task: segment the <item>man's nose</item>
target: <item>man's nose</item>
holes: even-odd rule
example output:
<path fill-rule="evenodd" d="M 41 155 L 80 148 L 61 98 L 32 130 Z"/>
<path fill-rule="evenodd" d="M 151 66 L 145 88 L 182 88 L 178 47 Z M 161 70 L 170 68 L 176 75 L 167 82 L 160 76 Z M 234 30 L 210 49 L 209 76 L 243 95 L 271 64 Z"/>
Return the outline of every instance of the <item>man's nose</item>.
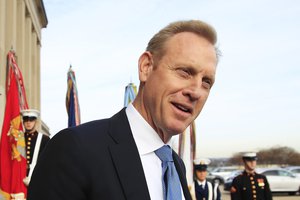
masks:
<path fill-rule="evenodd" d="M 202 93 L 202 80 L 196 79 L 192 81 L 191 81 L 186 89 L 185 88 L 183 94 L 189 96 L 190 100 L 193 101 L 197 100 L 201 97 Z"/>

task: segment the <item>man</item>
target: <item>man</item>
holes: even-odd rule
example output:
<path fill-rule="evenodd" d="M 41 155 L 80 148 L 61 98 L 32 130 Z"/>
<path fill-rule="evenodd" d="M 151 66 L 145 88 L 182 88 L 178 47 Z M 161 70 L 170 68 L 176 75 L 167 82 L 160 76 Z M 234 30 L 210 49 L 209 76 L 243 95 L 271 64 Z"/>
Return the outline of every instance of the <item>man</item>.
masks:
<path fill-rule="evenodd" d="M 243 161 L 245 169 L 243 173 L 234 178 L 230 191 L 231 193 L 231 199 L 234 200 L 272 200 L 272 196 L 267 178 L 263 175 L 255 172 L 255 168 L 257 163 L 257 156 L 255 152 L 248 152 L 244 154 L 243 155 Z"/>
<path fill-rule="evenodd" d="M 21 112 L 23 123 L 25 130 L 25 143 L 26 149 L 27 171 L 27 176 L 24 180 L 24 184 L 28 185 L 31 177 L 31 175 L 36 164 L 38 158 L 41 152 L 45 147 L 47 143 L 50 139 L 49 137 L 41 133 L 39 133 L 36 129 L 37 124 L 37 120 L 39 116 L 39 111 L 34 109 L 29 109 L 21 111 Z"/>
<path fill-rule="evenodd" d="M 195 191 L 195 196 L 197 200 L 220 200 L 221 198 L 221 194 L 220 192 L 218 183 L 212 183 L 206 180 L 207 174 L 207 168 L 211 161 L 207 159 L 202 158 L 204 159 L 195 160 L 194 163 L 195 178 L 194 186 L 193 190 Z"/>
<path fill-rule="evenodd" d="M 192 121 L 197 117 L 205 103 L 214 82 L 217 62 L 216 34 L 213 28 L 206 23 L 196 20 L 175 22 L 169 25 L 156 34 L 150 41 L 146 50 L 140 57 L 138 63 L 138 69 L 140 82 L 139 91 L 135 100 L 125 108 L 111 118 L 90 122 L 74 128 L 65 129 L 56 135 L 50 142 L 36 168 L 29 189 L 28 200 L 63 200 L 67 199 L 78 200 L 97 200 L 101 199 L 114 200 L 150 200 L 167 199 L 167 195 L 175 195 L 169 189 L 177 194 L 170 199 L 191 199 L 186 182 L 184 164 L 175 152 L 168 146 L 172 136 L 183 132 Z M 167 149 L 172 154 L 168 161 L 160 161 L 159 149 Z M 165 175 L 165 164 L 173 170 L 166 170 L 173 173 L 172 180 L 168 183 L 163 177 L 170 177 Z M 169 184 L 176 186 L 176 190 L 168 185 Z"/>

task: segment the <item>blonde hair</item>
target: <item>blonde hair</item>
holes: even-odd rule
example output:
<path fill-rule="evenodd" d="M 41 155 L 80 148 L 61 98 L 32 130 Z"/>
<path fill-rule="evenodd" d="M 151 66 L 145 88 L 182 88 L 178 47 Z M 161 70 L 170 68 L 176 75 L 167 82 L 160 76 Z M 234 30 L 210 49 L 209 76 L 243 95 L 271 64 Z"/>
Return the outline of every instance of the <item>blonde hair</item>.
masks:
<path fill-rule="evenodd" d="M 170 38 L 176 34 L 183 32 L 191 32 L 203 37 L 208 40 L 211 44 L 215 46 L 216 51 L 217 58 L 219 57 L 220 53 L 216 46 L 217 38 L 217 34 L 214 28 L 208 24 L 202 21 L 198 20 L 189 20 L 187 21 L 178 21 L 171 23 L 167 26 L 162 29 L 152 37 L 147 46 L 146 51 L 148 51 L 153 55 L 155 60 L 159 61 L 163 56 L 165 53 L 165 44 L 168 40 Z"/>

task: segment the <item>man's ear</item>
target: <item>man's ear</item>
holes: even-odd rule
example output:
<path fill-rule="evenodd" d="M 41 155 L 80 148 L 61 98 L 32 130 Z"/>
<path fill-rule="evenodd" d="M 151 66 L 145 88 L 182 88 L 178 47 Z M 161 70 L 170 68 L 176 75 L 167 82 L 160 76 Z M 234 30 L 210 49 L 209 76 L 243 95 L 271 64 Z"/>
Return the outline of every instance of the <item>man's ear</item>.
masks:
<path fill-rule="evenodd" d="M 139 74 L 139 79 L 141 82 L 145 82 L 151 73 L 153 69 L 153 60 L 152 55 L 149 51 L 145 51 L 140 57 L 138 62 Z"/>

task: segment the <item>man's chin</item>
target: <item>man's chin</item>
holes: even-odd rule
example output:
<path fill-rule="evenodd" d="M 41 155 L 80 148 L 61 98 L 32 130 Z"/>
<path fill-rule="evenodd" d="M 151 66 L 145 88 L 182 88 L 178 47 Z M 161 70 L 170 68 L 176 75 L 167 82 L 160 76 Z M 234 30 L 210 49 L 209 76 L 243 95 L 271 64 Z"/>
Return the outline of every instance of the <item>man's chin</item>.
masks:
<path fill-rule="evenodd" d="M 255 171 L 255 168 L 249 167 L 248 166 L 248 171 L 253 172 L 251 171 Z"/>
<path fill-rule="evenodd" d="M 166 129 L 169 135 L 173 136 L 178 135 L 186 131 L 186 130 L 189 126 L 188 124 L 178 120 L 175 120 L 170 123 L 168 123 L 166 127 L 168 129 Z"/>
<path fill-rule="evenodd" d="M 185 132 L 188 127 L 183 127 L 185 128 L 179 127 L 181 128 L 173 128 L 172 131 L 171 130 L 173 136 L 178 135 Z"/>

